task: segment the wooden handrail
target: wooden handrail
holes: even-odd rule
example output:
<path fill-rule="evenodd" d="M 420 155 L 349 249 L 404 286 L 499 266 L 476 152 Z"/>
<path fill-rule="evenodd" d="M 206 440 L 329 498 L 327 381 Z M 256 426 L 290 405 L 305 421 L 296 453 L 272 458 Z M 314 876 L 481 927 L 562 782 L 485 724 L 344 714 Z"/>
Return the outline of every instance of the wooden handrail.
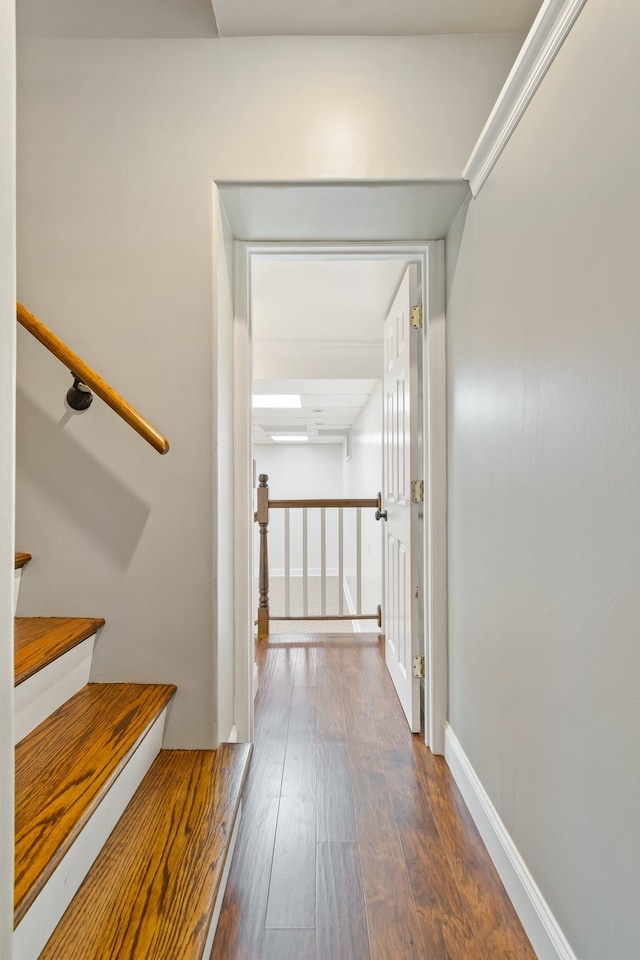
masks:
<path fill-rule="evenodd" d="M 169 449 L 169 442 L 159 431 L 122 397 L 35 316 L 20 303 L 17 303 L 17 321 L 69 369 L 71 373 L 92 390 L 160 454 L 166 454 Z"/>
<path fill-rule="evenodd" d="M 379 507 L 379 503 L 378 499 L 343 499 L 332 498 L 328 499 L 285 499 L 273 500 L 269 499 L 268 504 L 270 509 L 285 508 L 375 508 Z"/>
<path fill-rule="evenodd" d="M 275 621 L 280 621 L 284 622 L 289 621 L 312 621 L 317 622 L 325 620 L 334 621 L 372 620 L 378 620 L 378 614 L 372 614 L 368 615 L 362 614 L 348 614 L 344 615 L 334 614 L 304 616 L 300 615 L 288 616 L 274 616 L 270 612 L 269 619 Z"/>

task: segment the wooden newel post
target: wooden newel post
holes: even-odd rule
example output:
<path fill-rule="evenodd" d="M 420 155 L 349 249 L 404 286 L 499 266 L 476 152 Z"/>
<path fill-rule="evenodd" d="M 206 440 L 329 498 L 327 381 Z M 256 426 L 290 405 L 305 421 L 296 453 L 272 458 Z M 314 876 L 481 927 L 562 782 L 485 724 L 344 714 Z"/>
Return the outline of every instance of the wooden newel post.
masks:
<path fill-rule="evenodd" d="M 268 550 L 269 495 L 268 480 L 268 475 L 260 473 L 257 494 L 257 504 L 256 519 L 259 525 L 260 543 L 259 592 L 258 619 L 258 641 L 269 640 L 269 583 Z"/>

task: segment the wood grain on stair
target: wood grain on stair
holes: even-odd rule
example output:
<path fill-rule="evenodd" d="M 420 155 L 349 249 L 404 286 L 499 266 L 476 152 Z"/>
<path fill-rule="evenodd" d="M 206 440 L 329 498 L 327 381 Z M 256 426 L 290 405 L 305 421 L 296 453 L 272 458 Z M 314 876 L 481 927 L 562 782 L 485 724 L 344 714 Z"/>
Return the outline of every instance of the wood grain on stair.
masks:
<path fill-rule="evenodd" d="M 43 617 L 16 617 L 15 622 L 15 682 L 16 686 L 96 632 L 105 622 L 103 618 Z"/>
<path fill-rule="evenodd" d="M 41 955 L 41 960 L 103 960 L 108 957 L 135 960 L 189 960 L 203 957 L 211 915 L 215 903 L 252 749 L 249 744 L 223 744 L 215 751 L 161 751 Z"/>
<path fill-rule="evenodd" d="M 16 748 L 16 808 L 15 923 L 19 922 L 149 729 L 151 724 L 175 693 L 174 684 L 88 684 L 27 736 Z"/>
<path fill-rule="evenodd" d="M 15 552 L 15 569 L 20 569 L 24 567 L 32 558 L 31 554 L 22 552 Z"/>

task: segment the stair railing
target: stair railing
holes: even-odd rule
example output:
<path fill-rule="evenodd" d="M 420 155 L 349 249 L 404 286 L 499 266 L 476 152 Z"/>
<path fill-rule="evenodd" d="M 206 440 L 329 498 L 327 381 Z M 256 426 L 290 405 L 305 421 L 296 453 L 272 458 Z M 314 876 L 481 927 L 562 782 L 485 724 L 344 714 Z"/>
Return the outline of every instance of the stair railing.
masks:
<path fill-rule="evenodd" d="M 269 499 L 268 475 L 260 473 L 257 491 L 257 509 L 253 518 L 259 525 L 259 558 L 257 636 L 259 641 L 269 639 L 269 621 L 339 621 L 374 620 L 381 628 L 381 605 L 377 606 L 377 613 L 362 613 L 362 568 L 361 557 L 363 509 L 376 509 L 376 519 L 387 518 L 381 511 L 381 494 L 375 498 L 283 499 L 275 500 Z M 270 613 L 268 531 L 270 510 L 284 510 L 284 615 Z M 355 582 L 355 613 L 344 613 L 344 509 L 356 509 Z M 309 614 L 309 548 L 308 523 L 309 511 L 320 511 L 320 568 L 321 614 Z M 301 510 L 302 517 L 302 615 L 291 615 L 291 510 Z M 337 509 L 338 597 L 338 610 L 327 613 L 327 534 L 326 513 L 328 509 Z"/>
<path fill-rule="evenodd" d="M 86 409 L 91 403 L 93 391 L 160 454 L 166 454 L 169 449 L 169 442 L 161 433 L 34 315 L 20 303 L 17 303 L 17 321 L 69 369 L 74 379 L 74 383 L 67 394 L 67 401 L 72 408 L 78 410 Z"/>

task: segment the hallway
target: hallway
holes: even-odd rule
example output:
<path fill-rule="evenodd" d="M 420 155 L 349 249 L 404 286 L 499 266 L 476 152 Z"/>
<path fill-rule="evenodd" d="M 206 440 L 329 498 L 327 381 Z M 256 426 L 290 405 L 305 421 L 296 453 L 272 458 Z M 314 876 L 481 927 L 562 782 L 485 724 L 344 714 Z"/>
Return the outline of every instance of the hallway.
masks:
<path fill-rule="evenodd" d="M 376 634 L 279 638 L 259 651 L 260 688 L 256 703 L 256 742 L 245 795 L 244 815 L 210 960 L 478 960 L 536 960 L 443 759 L 434 757 L 417 737 L 410 734 L 383 661 Z"/>

